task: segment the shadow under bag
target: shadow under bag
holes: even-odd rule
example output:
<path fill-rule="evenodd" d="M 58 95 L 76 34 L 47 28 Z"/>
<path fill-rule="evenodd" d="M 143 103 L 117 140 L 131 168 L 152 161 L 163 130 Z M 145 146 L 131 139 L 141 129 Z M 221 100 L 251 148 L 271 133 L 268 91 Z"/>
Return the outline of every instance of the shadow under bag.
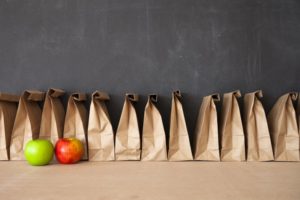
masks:
<path fill-rule="evenodd" d="M 296 112 L 294 107 L 293 102 L 297 100 L 298 94 L 294 92 L 290 92 L 280 97 L 275 104 L 269 113 L 267 118 L 268 118 L 269 125 L 272 142 L 274 153 L 274 157 L 276 161 L 299 161 L 299 135 L 297 123 Z"/>
<path fill-rule="evenodd" d="M 170 126 L 169 145 L 168 156 L 168 160 L 171 161 L 184 161 L 193 160 L 193 159 L 190 142 L 188 132 L 186 125 L 182 104 L 180 101 L 182 97 L 180 91 L 176 91 L 172 93 L 172 103 L 171 107 Z"/>
<path fill-rule="evenodd" d="M 3 93 L 0 93 L 0 160 L 9 160 L 9 149 L 12 131 L 15 119 L 18 106 L 18 102 L 20 98 L 20 96 Z"/>
<path fill-rule="evenodd" d="M 89 116 L 88 131 L 88 135 L 89 161 L 110 161 L 115 159 L 114 150 L 114 135 L 108 111 L 105 102 L 110 100 L 109 94 L 103 92 L 95 91 L 92 95 L 92 100 L 91 100 Z"/>
<path fill-rule="evenodd" d="M 19 104 L 13 129 L 12 134 L 10 148 L 10 160 L 25 160 L 24 154 L 24 150 L 27 142 L 34 139 L 38 139 L 39 135 L 42 111 L 39 105 L 39 102 L 43 101 L 45 97 L 45 92 L 26 90 L 21 97 L 19 101 Z"/>
<path fill-rule="evenodd" d="M 195 150 L 194 159 L 197 160 L 220 161 L 219 144 L 218 126 L 217 111 L 215 103 L 216 101 L 220 101 L 220 97 L 219 94 L 215 94 L 204 97 L 200 108 L 196 124 L 195 135 L 196 136 L 195 143 Z"/>
<path fill-rule="evenodd" d="M 243 127 L 239 105 L 237 99 L 241 97 L 241 94 L 239 90 L 233 92 L 225 93 L 223 97 L 223 101 L 221 117 L 221 161 L 245 161 L 245 138 L 244 134 Z"/>
<path fill-rule="evenodd" d="M 254 92 L 245 94 L 244 99 L 244 119 L 246 135 L 247 147 L 247 161 L 269 161 L 274 160 L 273 153 L 270 136 L 266 115 L 262 104 L 259 99 L 263 97 L 262 91 L 261 90 Z"/>
<path fill-rule="evenodd" d="M 155 104 L 157 102 L 157 98 L 158 98 L 156 94 L 153 94 L 148 96 L 148 101 L 145 108 L 144 115 L 143 129 L 142 142 L 142 153 L 141 160 L 144 161 L 165 161 L 167 160 L 166 137 L 163 123 L 161 115 Z"/>
<path fill-rule="evenodd" d="M 47 139 L 51 141 L 54 147 L 57 141 L 57 140 L 63 137 L 64 121 L 65 116 L 65 112 L 61 98 L 65 93 L 63 90 L 52 88 L 48 90 L 46 95 L 42 113 L 40 131 L 39 138 L 42 139 Z"/>
<path fill-rule="evenodd" d="M 115 150 L 115 154 L 116 160 L 140 160 L 141 149 L 140 140 L 140 135 L 137 117 L 136 111 L 134 107 L 133 103 L 138 101 L 138 95 L 134 94 L 126 94 L 124 103 L 119 123 L 116 134 Z"/>
<path fill-rule="evenodd" d="M 82 158 L 82 160 L 87 160 L 88 158 L 87 143 L 87 116 L 88 118 L 87 111 L 85 105 L 86 98 L 86 94 L 82 93 L 74 93 L 69 97 L 68 102 L 64 127 L 64 132 L 63 137 L 65 138 L 69 138 L 73 137 L 76 138 L 82 142 L 84 149 L 84 154 Z"/>

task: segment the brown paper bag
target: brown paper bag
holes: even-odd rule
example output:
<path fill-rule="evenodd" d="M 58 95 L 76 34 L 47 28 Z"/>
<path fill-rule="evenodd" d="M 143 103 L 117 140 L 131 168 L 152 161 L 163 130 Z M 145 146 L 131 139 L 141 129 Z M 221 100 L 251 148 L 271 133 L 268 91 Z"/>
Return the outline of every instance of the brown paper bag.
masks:
<path fill-rule="evenodd" d="M 20 98 L 20 96 L 3 93 L 0 93 L 0 160 L 9 160 L 9 148 L 11 137 L 13 127 L 16 115 L 18 104 L 18 102 Z"/>
<path fill-rule="evenodd" d="M 81 141 L 84 147 L 84 154 L 82 158 L 82 160 L 86 160 L 88 159 L 87 142 L 87 111 L 85 105 L 84 106 L 86 99 L 86 94 L 80 93 L 74 93 L 69 97 L 68 102 L 67 109 L 65 119 L 64 128 L 64 132 L 63 137 L 65 138 L 69 138 L 73 137 L 76 138 Z"/>
<path fill-rule="evenodd" d="M 247 147 L 247 161 L 267 161 L 274 160 L 273 153 L 268 125 L 265 112 L 262 104 L 259 99 L 263 97 L 262 91 L 260 89 L 259 91 L 248 93 L 244 96 L 244 119 L 246 135 Z"/>
<path fill-rule="evenodd" d="M 142 144 L 142 153 L 141 160 L 144 161 L 163 161 L 167 160 L 166 139 L 166 137 L 163 123 L 161 115 L 155 104 L 157 101 L 157 94 L 153 94 L 148 96 L 148 101 L 145 108 L 144 115 L 143 129 Z"/>
<path fill-rule="evenodd" d="M 126 94 L 124 104 L 119 123 L 116 134 L 115 152 L 116 160 L 140 160 L 140 136 L 139 129 L 136 112 L 133 103 L 138 101 L 138 95 L 134 94 Z"/>
<path fill-rule="evenodd" d="M 105 102 L 110 99 L 107 93 L 102 92 L 96 91 L 92 94 L 92 98 L 90 106 L 89 118 L 88 129 L 88 135 L 89 161 L 107 161 L 114 160 L 114 135 L 112 126 L 110 120 L 109 114 L 106 107 Z"/>
<path fill-rule="evenodd" d="M 172 102 L 171 109 L 170 124 L 169 145 L 168 156 L 168 160 L 172 161 L 176 161 L 193 160 L 188 132 L 186 125 L 184 114 L 181 102 L 182 95 L 181 95 L 180 91 L 176 91 L 172 93 Z"/>
<path fill-rule="evenodd" d="M 241 116 L 238 102 L 237 98 L 241 97 L 241 94 L 239 90 L 224 94 L 223 99 L 222 111 L 221 120 L 221 161 L 245 161 L 245 141 L 243 128 Z"/>
<path fill-rule="evenodd" d="M 20 98 L 16 116 L 12 133 L 11 141 L 10 146 L 10 160 L 25 160 L 24 154 L 24 150 L 27 142 L 33 139 L 37 139 L 39 136 L 41 117 L 42 111 L 38 103 L 39 102 L 44 100 L 45 96 L 45 92 L 26 90 Z"/>
<path fill-rule="evenodd" d="M 196 127 L 195 134 L 196 138 L 195 143 L 195 160 L 201 160 L 218 161 L 220 160 L 219 149 L 218 128 L 217 111 L 215 101 L 220 101 L 220 97 L 219 94 L 215 94 L 204 97 L 199 111 Z"/>
<path fill-rule="evenodd" d="M 39 138 L 42 139 L 46 139 L 51 140 L 51 141 L 55 147 L 55 145 L 58 139 L 62 138 L 63 134 L 64 122 L 65 112 L 61 98 L 65 93 L 64 90 L 52 88 L 48 90 L 46 95 L 42 113 L 41 122 L 40 133 Z"/>
<path fill-rule="evenodd" d="M 293 105 L 293 101 L 296 101 L 298 94 L 294 92 L 290 92 L 280 97 L 275 104 L 268 115 L 268 119 L 273 148 L 274 153 L 274 157 L 276 161 L 299 161 L 299 134 L 297 125 L 296 112 Z"/>

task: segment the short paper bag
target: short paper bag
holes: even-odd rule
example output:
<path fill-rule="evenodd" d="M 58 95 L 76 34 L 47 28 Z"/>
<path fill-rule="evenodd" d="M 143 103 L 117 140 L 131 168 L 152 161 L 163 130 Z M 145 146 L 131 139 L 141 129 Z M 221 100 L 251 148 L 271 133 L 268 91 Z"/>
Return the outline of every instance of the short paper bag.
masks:
<path fill-rule="evenodd" d="M 65 112 L 61 98 L 65 93 L 63 90 L 52 88 L 48 90 L 46 95 L 42 113 L 40 132 L 39 138 L 42 139 L 47 139 L 51 141 L 53 145 L 55 145 L 58 139 L 62 138 L 63 135 L 64 123 Z"/>
<path fill-rule="evenodd" d="M 39 102 L 44 100 L 45 96 L 45 92 L 26 90 L 20 98 L 16 116 L 12 133 L 10 148 L 10 160 L 25 160 L 24 154 L 24 150 L 27 142 L 34 139 L 38 139 L 39 135 L 41 118 L 42 110 L 40 107 Z"/>
<path fill-rule="evenodd" d="M 157 94 L 153 94 L 148 96 L 148 101 L 145 108 L 144 115 L 143 129 L 142 142 L 142 161 L 163 161 L 167 160 L 166 139 L 166 137 L 163 123 L 161 115 L 155 104 L 157 101 Z"/>
<path fill-rule="evenodd" d="M 181 91 L 176 91 L 172 93 L 172 102 L 171 109 L 170 124 L 169 145 L 168 156 L 168 160 L 173 161 L 178 161 L 193 160 L 188 132 L 186 125 L 185 118 L 181 101 L 182 96 L 180 92 Z"/>
<path fill-rule="evenodd" d="M 242 122 L 239 106 L 237 99 L 242 96 L 239 90 L 232 92 L 224 94 L 223 99 L 221 119 L 221 161 L 245 161 L 245 140 Z"/>
<path fill-rule="evenodd" d="M 133 103 L 138 101 L 138 95 L 134 94 L 126 94 L 124 104 L 116 134 L 115 152 L 116 160 L 140 160 L 140 136 L 138 123 L 137 116 Z"/>
<path fill-rule="evenodd" d="M 196 138 L 195 143 L 195 160 L 199 160 L 218 161 L 220 160 L 219 149 L 218 128 L 217 111 L 215 101 L 220 101 L 220 97 L 219 94 L 215 94 L 204 97 L 198 115 L 195 133 Z"/>
<path fill-rule="evenodd" d="M 293 101 L 296 101 L 298 94 L 294 92 L 290 92 L 280 97 L 275 104 L 271 110 L 268 115 L 268 119 L 273 148 L 274 153 L 274 157 L 276 161 L 299 161 L 299 134 L 297 124 L 296 113 L 295 109 L 293 105 Z"/>
<path fill-rule="evenodd" d="M 19 99 L 20 97 L 16 95 L 6 94 L 4 93 L 0 93 L 0 160 L 9 160 L 9 148 L 11 137 L 13 127 L 16 115 L 18 104 Z"/>
<path fill-rule="evenodd" d="M 259 99 L 263 97 L 262 91 L 260 89 L 259 91 L 248 93 L 244 96 L 244 119 L 246 135 L 247 147 L 247 161 L 269 161 L 274 159 L 270 136 L 265 112 L 262 104 Z"/>
<path fill-rule="evenodd" d="M 88 137 L 89 159 L 91 161 L 107 161 L 114 160 L 114 135 L 113 130 L 110 119 L 105 103 L 107 101 L 110 99 L 108 94 L 103 92 L 95 91 L 92 95 L 92 100 L 91 100 L 89 116 L 88 131 Z"/>
<path fill-rule="evenodd" d="M 81 141 L 84 147 L 84 154 L 82 158 L 82 160 L 87 160 L 88 158 L 87 143 L 87 136 L 86 138 L 87 130 L 87 111 L 85 105 L 86 98 L 86 94 L 80 93 L 74 93 L 69 97 L 68 102 L 64 127 L 64 132 L 63 137 L 65 138 L 69 138 L 74 137 Z"/>

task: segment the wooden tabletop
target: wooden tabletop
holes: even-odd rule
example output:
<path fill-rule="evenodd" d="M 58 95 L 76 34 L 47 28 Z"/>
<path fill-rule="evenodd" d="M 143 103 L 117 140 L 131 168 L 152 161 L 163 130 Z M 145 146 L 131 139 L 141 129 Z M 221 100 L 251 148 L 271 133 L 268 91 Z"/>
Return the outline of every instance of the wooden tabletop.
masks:
<path fill-rule="evenodd" d="M 184 199 L 182 200 L 201 199 L 220 199 L 224 200 L 229 199 L 257 199 L 276 199 L 289 200 L 291 199 L 300 200 L 300 163 L 282 162 L 259 162 L 261 163 L 239 162 L 234 163 L 226 162 L 84 162 L 73 165 L 62 165 L 56 164 L 40 167 L 35 167 L 29 166 L 25 161 L 0 161 L 0 199 L 40 199 L 65 199 L 111 200 L 127 199 L 140 200 L 169 200 Z"/>

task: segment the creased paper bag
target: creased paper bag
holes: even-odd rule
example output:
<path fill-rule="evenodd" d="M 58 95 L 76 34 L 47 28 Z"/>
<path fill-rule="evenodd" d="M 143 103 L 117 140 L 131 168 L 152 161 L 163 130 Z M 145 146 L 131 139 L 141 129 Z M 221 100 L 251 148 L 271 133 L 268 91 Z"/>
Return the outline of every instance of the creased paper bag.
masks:
<path fill-rule="evenodd" d="M 204 97 L 200 108 L 196 124 L 195 134 L 196 138 L 195 143 L 195 150 L 194 159 L 197 160 L 220 161 L 219 145 L 218 124 L 217 115 L 217 111 L 215 101 L 220 101 L 220 97 L 219 94 L 215 94 Z"/>
<path fill-rule="evenodd" d="M 178 161 L 193 160 L 188 132 L 186 125 L 185 118 L 181 101 L 182 96 L 179 90 L 172 93 L 172 95 L 171 116 L 170 117 L 170 128 L 169 141 L 168 160 L 171 161 Z"/>
<path fill-rule="evenodd" d="M 163 161 L 167 160 L 166 139 L 166 137 L 163 123 L 161 115 L 155 104 L 157 102 L 157 98 L 158 98 L 156 94 L 153 94 L 148 96 L 148 101 L 145 108 L 144 115 L 143 129 L 142 140 L 142 153 L 141 160 L 144 161 Z"/>
<path fill-rule="evenodd" d="M 42 110 L 40 107 L 39 102 L 43 101 L 45 97 L 45 92 L 26 90 L 20 98 L 16 116 L 12 133 L 11 141 L 10 146 L 10 160 L 25 160 L 24 154 L 24 150 L 28 141 L 34 139 L 38 139 L 39 135 L 41 118 Z"/>
<path fill-rule="evenodd" d="M 245 161 L 245 140 L 242 122 L 239 106 L 237 99 L 241 97 L 241 94 L 239 90 L 227 93 L 224 94 L 223 99 L 221 118 L 221 161 Z"/>
<path fill-rule="evenodd" d="M 140 136 L 138 123 L 137 116 L 133 103 L 138 101 L 138 95 L 134 94 L 126 94 L 122 112 L 116 134 L 115 150 L 115 154 L 116 160 L 140 160 L 141 149 L 140 144 Z"/>
<path fill-rule="evenodd" d="M 247 161 L 267 161 L 274 160 L 273 153 L 270 136 L 266 115 L 262 104 L 259 99 L 263 97 L 262 91 L 260 90 L 254 92 L 245 94 L 244 99 L 244 119 L 246 135 L 247 147 Z"/>
<path fill-rule="evenodd" d="M 299 161 L 299 134 L 297 124 L 296 113 L 295 109 L 293 105 L 293 101 L 296 101 L 298 94 L 294 92 L 290 92 L 280 97 L 275 104 L 269 113 L 267 118 L 268 118 L 269 127 L 271 136 L 274 154 L 275 161 Z"/>
<path fill-rule="evenodd" d="M 86 94 L 82 93 L 74 93 L 69 97 L 68 101 L 66 114 L 65 119 L 64 128 L 64 132 L 63 137 L 66 138 L 70 138 L 72 137 L 76 138 L 81 141 L 84 147 L 84 154 L 82 158 L 82 160 L 86 160 L 88 159 L 87 142 L 87 116 L 88 118 L 87 111 L 85 106 L 85 102 L 87 99 Z"/>
<path fill-rule="evenodd" d="M 58 139 L 62 138 L 63 136 L 64 122 L 65 112 L 63 104 L 61 98 L 65 93 L 64 91 L 60 89 L 50 88 L 47 92 L 43 108 L 41 120 L 40 133 L 39 138 L 42 139 L 47 139 L 51 141 L 53 145 L 55 145 Z"/>
<path fill-rule="evenodd" d="M 107 108 L 105 104 L 110 98 L 108 94 L 103 92 L 96 91 L 92 94 L 92 98 L 90 106 L 89 118 L 88 129 L 88 137 L 89 159 L 91 161 L 107 161 L 114 160 L 114 135 L 112 126 Z"/>
<path fill-rule="evenodd" d="M 9 149 L 12 132 L 13 127 L 16 115 L 18 104 L 18 102 L 20 98 L 20 96 L 3 93 L 0 93 L 0 160 L 9 160 Z"/>

